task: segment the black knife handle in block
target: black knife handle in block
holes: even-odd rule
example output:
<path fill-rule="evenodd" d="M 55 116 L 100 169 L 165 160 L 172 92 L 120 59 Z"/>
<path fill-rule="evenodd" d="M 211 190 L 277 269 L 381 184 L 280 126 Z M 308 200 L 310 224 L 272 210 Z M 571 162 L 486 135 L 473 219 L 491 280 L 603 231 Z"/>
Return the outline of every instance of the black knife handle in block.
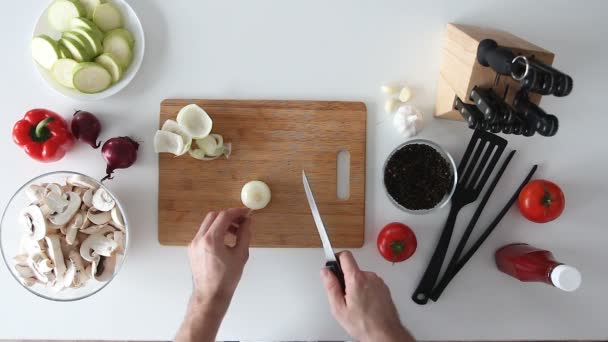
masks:
<path fill-rule="evenodd" d="M 514 104 L 515 108 L 524 119 L 530 128 L 544 136 L 552 136 L 557 133 L 559 126 L 559 121 L 557 117 L 547 113 L 535 104 L 529 101 L 527 93 L 523 92 L 519 92 L 514 99 Z"/>
<path fill-rule="evenodd" d="M 343 292 L 345 293 L 345 280 L 343 272 L 340 263 L 337 261 L 328 261 L 325 266 L 336 276 L 341 286 Z"/>
<path fill-rule="evenodd" d="M 474 102 L 477 108 L 483 115 L 485 120 L 491 123 L 495 123 L 498 117 L 497 112 L 498 110 L 497 105 L 492 97 L 483 89 L 478 87 L 474 87 L 470 95 L 470 100 Z"/>
<path fill-rule="evenodd" d="M 543 95 L 548 95 L 552 94 L 558 97 L 563 97 L 569 95 L 573 87 L 573 81 L 571 77 L 556 69 L 536 59 L 529 59 L 530 69 L 529 75 L 522 80 L 522 87 L 529 89 L 533 92 Z"/>
<path fill-rule="evenodd" d="M 501 47 L 492 39 L 484 39 L 479 44 L 477 52 L 477 59 L 480 64 L 487 67 L 489 66 L 498 73 L 504 75 L 511 75 L 512 71 L 512 63 L 515 55 L 511 50 Z"/>
<path fill-rule="evenodd" d="M 453 108 L 459 111 L 461 115 L 467 122 L 469 128 L 474 129 L 480 129 L 481 125 L 484 120 L 483 118 L 483 114 L 473 105 L 465 103 L 459 98 L 456 95 Z"/>

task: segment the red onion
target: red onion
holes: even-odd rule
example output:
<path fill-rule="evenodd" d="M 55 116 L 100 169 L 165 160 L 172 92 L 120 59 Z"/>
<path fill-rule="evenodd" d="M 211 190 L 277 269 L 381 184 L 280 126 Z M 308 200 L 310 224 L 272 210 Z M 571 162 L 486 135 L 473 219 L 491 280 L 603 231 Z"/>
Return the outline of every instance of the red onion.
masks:
<path fill-rule="evenodd" d="M 133 165 L 137 158 L 137 152 L 139 144 L 130 138 L 128 137 L 116 137 L 106 141 L 103 145 L 102 150 L 102 154 L 107 164 L 106 173 L 108 174 L 101 180 L 113 179 L 112 174 L 115 169 L 124 169 Z"/>
<path fill-rule="evenodd" d="M 84 111 L 76 111 L 71 122 L 71 130 L 73 135 L 78 139 L 88 144 L 97 150 L 101 144 L 101 142 L 97 142 L 97 140 L 101 131 L 101 124 L 99 121 L 92 113 Z"/>

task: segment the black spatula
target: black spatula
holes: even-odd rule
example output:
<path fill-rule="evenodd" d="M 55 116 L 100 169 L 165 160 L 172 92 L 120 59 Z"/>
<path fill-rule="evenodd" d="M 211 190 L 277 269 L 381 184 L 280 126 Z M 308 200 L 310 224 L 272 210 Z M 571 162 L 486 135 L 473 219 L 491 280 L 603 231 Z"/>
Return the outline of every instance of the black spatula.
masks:
<path fill-rule="evenodd" d="M 458 213 L 465 206 L 475 201 L 479 195 L 507 145 L 507 141 L 496 135 L 476 129 L 458 166 L 458 183 L 452 198 L 451 208 L 445 225 L 434 253 L 420 282 L 412 297 L 413 301 L 421 305 L 426 304 L 438 278 L 451 238 Z"/>

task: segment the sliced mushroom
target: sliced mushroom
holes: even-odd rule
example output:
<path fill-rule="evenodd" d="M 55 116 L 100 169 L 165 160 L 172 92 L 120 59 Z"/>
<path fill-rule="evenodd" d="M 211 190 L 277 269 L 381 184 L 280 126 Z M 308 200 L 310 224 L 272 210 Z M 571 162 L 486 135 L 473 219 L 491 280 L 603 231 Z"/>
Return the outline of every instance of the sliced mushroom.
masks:
<path fill-rule="evenodd" d="M 47 277 L 48 281 L 46 282 L 46 286 L 50 288 L 55 287 L 56 283 L 56 277 L 53 272 L 49 272 L 44 275 Z"/>
<path fill-rule="evenodd" d="M 67 287 L 76 288 L 83 286 L 86 282 L 89 277 L 86 272 L 83 260 L 78 252 L 73 251 L 69 253 L 68 264 L 63 286 Z"/>
<path fill-rule="evenodd" d="M 101 234 L 105 235 L 108 233 L 113 232 L 115 231 L 114 227 L 111 226 L 107 224 L 102 224 L 104 225 L 94 225 L 80 230 L 80 232 L 90 235 L 95 234 Z"/>
<path fill-rule="evenodd" d="M 31 278 L 35 277 L 34 273 L 30 267 L 28 266 L 19 265 L 15 265 L 15 270 L 20 277 L 23 278 Z"/>
<path fill-rule="evenodd" d="M 36 279 L 45 284 L 54 279 L 50 275 L 54 265 L 52 263 L 42 252 L 37 254 L 33 255 L 28 258 L 28 265 L 33 272 Z"/>
<path fill-rule="evenodd" d="M 26 254 L 21 254 L 14 257 L 13 260 L 15 263 L 15 265 L 23 266 L 27 266 L 28 255 Z"/>
<path fill-rule="evenodd" d="M 82 198 L 83 203 L 87 206 L 87 209 L 93 206 L 92 199 L 93 199 L 94 191 L 93 189 L 89 189 L 83 193 Z"/>
<path fill-rule="evenodd" d="M 97 233 L 91 235 L 86 239 L 82 242 L 80 249 L 80 253 L 84 260 L 91 262 L 93 261 L 95 256 L 91 254 L 94 252 L 99 256 L 110 256 L 118 247 L 117 242 L 113 240 L 108 238 L 101 233 Z"/>
<path fill-rule="evenodd" d="M 49 192 L 43 199 L 44 203 L 49 209 L 51 213 L 61 212 L 65 210 L 69 203 L 69 201 L 66 197 L 64 193 Z"/>
<path fill-rule="evenodd" d="M 121 231 L 115 231 L 112 236 L 112 239 L 116 242 L 118 246 L 116 250 L 116 252 L 120 254 L 124 254 L 125 248 L 125 236 L 123 232 Z"/>
<path fill-rule="evenodd" d="M 75 242 L 78 231 L 84 226 L 86 217 L 82 212 L 77 212 L 67 226 L 66 234 L 66 239 L 67 243 L 71 245 Z"/>
<path fill-rule="evenodd" d="M 88 210 L 87 215 L 87 217 L 89 221 L 96 225 L 102 225 L 108 223 L 111 219 L 111 213 L 107 211 L 100 211 L 97 209 L 93 207 L 92 207 Z"/>
<path fill-rule="evenodd" d="M 44 205 L 44 200 L 43 198 L 43 202 L 39 204 L 38 205 L 42 212 L 45 217 L 47 217 L 54 213 L 51 209 L 50 207 L 45 204 Z"/>
<path fill-rule="evenodd" d="M 53 234 L 57 234 L 61 227 L 53 225 L 49 225 L 47 222 L 46 228 L 46 232 L 45 236 L 47 236 Z M 57 228 L 59 229 L 54 229 Z"/>
<path fill-rule="evenodd" d="M 89 273 L 92 277 L 94 279 L 100 282 L 104 282 L 110 280 L 115 271 L 117 260 L 116 256 L 108 257 L 103 257 L 103 256 L 93 261 L 90 267 Z"/>
<path fill-rule="evenodd" d="M 44 197 L 45 197 L 46 191 L 47 190 L 43 187 L 38 185 L 32 185 L 34 184 L 30 185 L 26 188 L 25 193 L 29 200 L 33 203 L 37 204 L 42 202 Z"/>
<path fill-rule="evenodd" d="M 19 254 L 24 254 L 28 257 L 37 254 L 42 253 L 46 251 L 46 245 L 44 244 L 44 240 L 35 240 L 29 237 L 24 235 L 20 243 L 19 250 Z"/>
<path fill-rule="evenodd" d="M 123 230 L 125 229 L 125 225 L 124 221 L 123 216 L 118 207 L 119 206 L 115 206 L 111 211 L 111 215 L 112 221 L 113 226 L 119 229 Z"/>
<path fill-rule="evenodd" d="M 46 223 L 47 229 L 54 230 L 58 230 L 62 229 L 65 225 L 56 225 L 52 223 L 48 220 L 46 220 Z"/>
<path fill-rule="evenodd" d="M 54 183 L 50 183 L 45 185 L 46 194 L 45 195 L 46 197 L 49 193 L 53 193 L 61 195 L 63 193 L 63 189 L 62 188 L 59 184 Z"/>
<path fill-rule="evenodd" d="M 21 211 L 19 221 L 26 230 L 29 237 L 37 241 L 43 239 L 46 234 L 46 221 L 40 208 L 36 205 L 31 205 Z"/>
<path fill-rule="evenodd" d="M 109 211 L 113 209 L 115 205 L 115 201 L 109 193 L 103 188 L 99 188 L 94 194 L 92 200 L 93 207 L 101 211 L 105 212 Z"/>
<path fill-rule="evenodd" d="M 68 184 L 61 186 L 63 193 L 72 192 L 73 192 L 73 188 L 74 188 L 72 185 Z"/>
<path fill-rule="evenodd" d="M 56 225 L 63 225 L 68 223 L 73 217 L 80 208 L 81 200 L 78 194 L 71 192 L 67 193 L 67 198 L 69 202 L 67 206 L 64 211 L 55 213 L 50 216 L 49 219 L 50 222 Z"/>
<path fill-rule="evenodd" d="M 62 253 L 64 257 L 64 260 L 67 261 L 68 260 L 68 256 L 70 252 L 75 251 L 79 252 L 79 241 L 83 241 L 78 239 L 78 234 L 72 245 L 71 245 L 67 243 L 66 237 L 62 235 L 61 237 L 60 235 L 60 242 Z M 66 266 L 67 266 L 67 262 L 66 261 Z"/>
<path fill-rule="evenodd" d="M 95 181 L 88 177 L 80 175 L 72 175 L 67 178 L 67 184 L 74 186 L 90 189 L 97 189 L 98 187 L 97 183 Z"/>
<path fill-rule="evenodd" d="M 59 235 L 54 234 L 46 237 L 45 239 L 49 248 L 48 251 L 49 256 L 54 265 L 53 270 L 56 277 L 57 282 L 61 283 L 66 271 L 66 267 L 61 249 L 60 243 L 60 239 Z"/>
<path fill-rule="evenodd" d="M 35 285 L 37 281 L 37 279 L 35 278 L 23 278 L 25 279 L 21 279 L 22 283 L 27 287 L 31 287 Z"/>
<path fill-rule="evenodd" d="M 16 261 L 14 267 L 18 277 L 25 286 L 30 287 L 34 285 L 37 281 L 35 275 L 33 271 L 29 266 L 27 261 L 29 257 L 26 255 L 19 255 L 13 259 Z"/>
<path fill-rule="evenodd" d="M 78 187 L 76 186 L 72 188 L 72 192 L 76 193 L 82 198 L 83 195 L 88 189 L 82 187 Z"/>

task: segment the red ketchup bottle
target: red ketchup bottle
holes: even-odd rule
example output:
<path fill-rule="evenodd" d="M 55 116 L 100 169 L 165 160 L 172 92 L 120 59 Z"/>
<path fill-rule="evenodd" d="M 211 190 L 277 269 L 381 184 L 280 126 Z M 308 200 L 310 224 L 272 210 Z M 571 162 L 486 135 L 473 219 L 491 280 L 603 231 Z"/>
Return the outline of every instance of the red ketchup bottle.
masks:
<path fill-rule="evenodd" d="M 505 246 L 496 251 L 495 256 L 497 267 L 503 272 L 523 282 L 544 282 L 565 291 L 575 291 L 581 285 L 581 274 L 576 268 L 557 262 L 551 252 L 534 247 L 527 244 L 519 243 Z"/>

